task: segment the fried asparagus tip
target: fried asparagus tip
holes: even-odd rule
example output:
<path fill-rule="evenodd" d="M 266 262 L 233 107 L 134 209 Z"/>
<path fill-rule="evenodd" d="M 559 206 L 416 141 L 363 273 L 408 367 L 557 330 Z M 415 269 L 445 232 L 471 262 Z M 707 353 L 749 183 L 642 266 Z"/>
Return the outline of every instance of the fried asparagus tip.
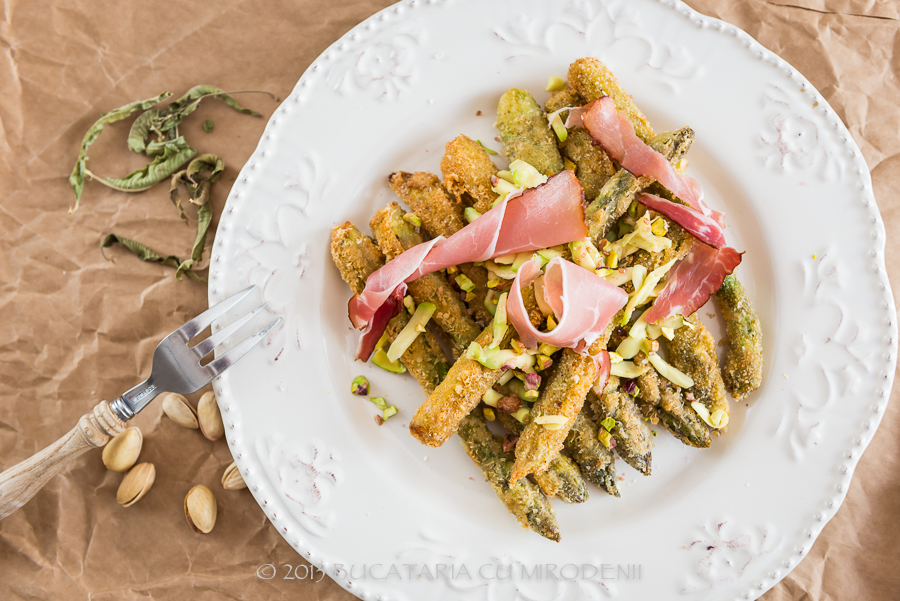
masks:
<path fill-rule="evenodd" d="M 505 506 L 517 519 L 523 527 L 528 528 L 546 538 L 558 542 L 560 538 L 558 525 L 550 501 L 536 485 L 526 479 L 510 484 L 512 465 L 509 453 L 502 451 L 502 440 L 491 432 L 482 418 L 473 412 L 465 417 L 459 425 L 458 433 L 466 451 L 472 459 L 481 469 L 483 474 Z"/>
<path fill-rule="evenodd" d="M 729 406 L 722 376 L 718 363 L 714 339 L 694 313 L 685 319 L 694 327 L 682 327 L 678 329 L 669 345 L 669 355 L 670 363 L 693 380 L 694 384 L 688 391 L 693 394 L 695 400 L 703 404 L 712 415 L 716 410 L 722 409 L 727 417 L 729 413 Z M 715 434 L 726 431 L 727 426 L 717 430 Z"/>
<path fill-rule="evenodd" d="M 558 455 L 550 464 L 547 469 L 540 473 L 534 475 L 534 479 L 546 495 L 551 498 L 558 498 L 566 503 L 582 503 L 588 499 L 587 485 L 577 465 L 570 459 L 563 455 Z M 498 416 L 501 423 L 510 433 L 519 436 L 524 429 L 524 425 L 509 414 L 500 412 Z"/>
<path fill-rule="evenodd" d="M 485 151 L 478 143 L 464 135 L 460 135 L 446 145 L 445 153 L 440 165 L 445 187 L 449 193 L 461 200 L 467 195 L 471 198 L 475 209 L 483 214 L 489 210 L 498 196 L 492 189 L 491 182 L 491 177 L 497 173 L 498 169 Z"/>
<path fill-rule="evenodd" d="M 496 126 L 499 132 L 505 155 L 510 161 L 521 160 L 528 163 L 545 175 L 551 175 L 563 171 L 563 162 L 558 149 L 555 135 L 550 128 L 546 117 L 540 106 L 528 92 L 518 89 L 509 89 L 499 100 Z"/>
<path fill-rule="evenodd" d="M 613 454 L 598 440 L 598 426 L 583 411 L 577 415 L 565 441 L 565 447 L 580 468 L 584 478 L 616 497 L 620 496 L 616 483 L 617 477 Z"/>
<path fill-rule="evenodd" d="M 728 348 L 722 370 L 725 387 L 735 399 L 741 400 L 759 387 L 762 381 L 763 356 L 762 347 L 762 333 L 759 319 L 743 286 L 733 274 L 725 278 L 722 286 L 715 295 L 723 318 L 725 322 Z"/>

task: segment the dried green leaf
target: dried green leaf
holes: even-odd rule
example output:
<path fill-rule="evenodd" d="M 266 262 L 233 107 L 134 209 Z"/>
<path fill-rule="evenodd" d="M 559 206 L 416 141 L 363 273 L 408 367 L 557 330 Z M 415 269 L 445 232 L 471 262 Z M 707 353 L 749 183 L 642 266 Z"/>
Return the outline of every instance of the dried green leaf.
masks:
<path fill-rule="evenodd" d="M 184 219 L 179 188 L 182 184 L 189 192 L 189 201 L 199 206 L 205 205 L 209 199 L 211 185 L 220 179 L 224 169 L 224 162 L 214 154 L 203 154 L 192 160 L 186 169 L 173 175 L 170 190 L 170 197 Z"/>
<path fill-rule="evenodd" d="M 128 117 L 137 110 L 147 110 L 172 95 L 168 92 L 164 92 L 155 97 L 140 101 L 133 102 L 120 107 L 101 116 L 89 129 L 84 136 L 75 165 L 69 178 L 69 182 L 75 194 L 76 200 L 75 205 L 68 210 L 70 215 L 78 209 L 84 185 L 84 178 L 87 173 L 86 164 L 88 147 L 96 141 L 103 129 L 104 125 L 122 120 Z"/>
<path fill-rule="evenodd" d="M 180 279 L 181 273 L 186 273 L 190 276 L 193 272 L 189 270 L 196 264 L 201 262 L 210 224 L 212 217 L 211 204 L 205 204 L 198 207 L 198 219 L 197 232 L 192 250 L 191 258 L 183 262 L 176 271 L 176 278 Z"/>
<path fill-rule="evenodd" d="M 214 122 L 208 119 L 204 122 L 203 126 L 203 130 L 207 133 L 212 133 L 214 128 Z"/>
<path fill-rule="evenodd" d="M 129 149 L 136 153 L 141 153 L 145 151 L 146 147 L 151 131 L 155 131 L 157 124 L 162 121 L 167 113 L 165 109 L 152 108 L 139 115 L 132 125 L 127 141 Z"/>
<path fill-rule="evenodd" d="M 152 142 L 146 146 L 146 152 L 148 156 L 155 157 L 153 161 L 144 167 L 129 174 L 123 178 L 97 178 L 102 183 L 117 190 L 129 192 L 139 192 L 147 189 L 169 177 L 196 154 L 196 151 L 188 146 L 182 136 L 171 140 L 160 142 Z M 94 176 L 88 171 L 88 175 Z"/>
<path fill-rule="evenodd" d="M 173 203 L 179 212 L 180 217 L 184 220 L 186 225 L 189 222 L 184 212 L 181 199 L 179 192 L 179 185 L 189 186 L 191 183 L 187 178 L 187 170 L 183 170 L 176 173 L 172 176 L 170 188 L 170 198 Z"/>
<path fill-rule="evenodd" d="M 180 280 L 182 272 L 195 281 L 205 282 L 206 281 L 195 273 L 189 270 L 190 265 L 185 269 L 181 269 L 184 264 L 177 256 L 171 255 L 163 256 L 144 244 L 115 234 L 109 234 L 101 241 L 101 252 L 106 259 L 110 261 L 103 250 L 117 244 L 121 244 L 143 262 L 152 262 L 176 268 L 176 278 Z"/>
<path fill-rule="evenodd" d="M 199 101 L 205 97 L 219 97 L 226 105 L 239 112 L 257 117 L 262 117 L 261 114 L 246 108 L 241 105 L 231 96 L 222 90 L 214 86 L 206 85 L 199 85 L 192 88 L 180 98 L 172 102 L 169 106 L 169 112 L 173 114 L 178 113 L 183 117 L 193 112 L 197 108 Z"/>

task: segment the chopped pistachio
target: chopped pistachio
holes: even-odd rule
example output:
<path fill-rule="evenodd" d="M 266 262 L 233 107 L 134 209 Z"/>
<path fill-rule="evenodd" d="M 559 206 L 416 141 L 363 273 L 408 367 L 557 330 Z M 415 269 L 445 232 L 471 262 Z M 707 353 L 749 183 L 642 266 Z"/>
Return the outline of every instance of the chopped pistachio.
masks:
<path fill-rule="evenodd" d="M 636 218 L 638 210 L 638 203 L 635 199 L 634 201 L 632 201 L 627 210 L 628 216 L 632 218 Z"/>
<path fill-rule="evenodd" d="M 363 376 L 358 376 L 354 378 L 351 384 L 351 393 L 358 396 L 367 396 L 369 392 L 369 383 L 367 379 Z"/>
<path fill-rule="evenodd" d="M 610 251 L 610 252 L 606 259 L 606 266 L 612 269 L 616 269 L 618 266 L 618 261 L 619 257 L 617 251 Z"/>
<path fill-rule="evenodd" d="M 612 417 L 607 417 L 602 420 L 600 425 L 607 430 L 611 432 L 614 427 L 616 422 Z"/>
<path fill-rule="evenodd" d="M 455 280 L 458 286 L 463 290 L 467 292 L 471 292 L 475 289 L 475 285 L 465 274 L 460 274 L 456 276 Z"/>
<path fill-rule="evenodd" d="M 382 416 L 383 420 L 386 420 L 392 416 L 397 414 L 398 410 L 395 405 L 391 405 L 384 409 Z"/>
<path fill-rule="evenodd" d="M 553 315 L 548 315 L 547 318 L 547 331 L 552 331 L 557 325 L 557 323 Z"/>
<path fill-rule="evenodd" d="M 483 411 L 484 416 L 487 421 L 494 421 L 496 418 L 494 410 L 490 408 L 484 408 Z"/>
<path fill-rule="evenodd" d="M 475 293 L 473 292 L 466 292 L 465 298 L 465 302 L 472 302 L 476 297 Z"/>
<path fill-rule="evenodd" d="M 663 218 L 659 217 L 652 222 L 651 226 L 651 230 L 655 235 L 660 236 L 665 236 L 668 229 L 666 221 Z"/>
<path fill-rule="evenodd" d="M 621 357 L 618 353 L 614 352 L 608 352 L 611 364 L 615 364 L 620 363 L 623 361 L 623 357 Z"/>
<path fill-rule="evenodd" d="M 538 348 L 539 352 L 545 355 L 550 356 L 554 354 L 561 349 L 547 343 L 541 343 Z"/>
<path fill-rule="evenodd" d="M 510 415 L 521 423 L 525 423 L 527 418 L 530 416 L 530 408 L 523 406 L 515 412 Z"/>
<path fill-rule="evenodd" d="M 377 366 L 387 371 L 394 373 L 404 373 L 407 369 L 398 361 L 392 361 L 388 359 L 387 354 L 383 348 L 374 352 L 372 356 L 372 362 Z"/>
<path fill-rule="evenodd" d="M 487 287 L 490 288 L 496 288 L 500 283 L 500 279 L 498 278 L 490 278 L 487 282 Z"/>
<path fill-rule="evenodd" d="M 489 289 L 486 294 L 485 298 L 484 303 L 485 308 L 492 314 L 490 315 L 495 315 L 496 311 L 497 301 L 498 295 L 496 291 L 497 290 Z"/>
<path fill-rule="evenodd" d="M 415 325 L 415 330 L 420 333 L 424 333 L 426 330 L 426 329 L 423 324 L 420 323 Z"/>
<path fill-rule="evenodd" d="M 403 215 L 403 219 L 413 225 L 417 228 L 421 227 L 422 223 L 421 219 L 414 213 L 408 212 Z"/>
<path fill-rule="evenodd" d="M 410 295 L 406 295 L 403 299 L 403 305 L 411 315 L 415 313 L 416 307 L 415 302 Z"/>
<path fill-rule="evenodd" d="M 453 274 L 458 272 L 458 267 L 454 265 L 451 265 L 446 268 L 447 273 L 452 275 Z"/>
<path fill-rule="evenodd" d="M 466 207 L 464 211 L 464 217 L 468 223 L 472 223 L 482 215 L 476 209 L 472 207 Z"/>
<path fill-rule="evenodd" d="M 536 361 L 535 370 L 540 371 L 548 368 L 552 365 L 553 361 L 550 357 L 539 353 L 536 357 Z"/>
<path fill-rule="evenodd" d="M 373 397 L 369 400 L 378 407 L 379 410 L 385 411 L 388 407 L 385 397 Z"/>
<path fill-rule="evenodd" d="M 517 339 L 513 338 L 510 342 L 510 346 L 515 353 L 519 355 L 526 352 L 526 347 Z"/>
<path fill-rule="evenodd" d="M 550 76 L 545 91 L 552 92 L 557 92 L 565 89 L 566 85 L 566 81 L 564 78 L 557 76 Z"/>
<path fill-rule="evenodd" d="M 598 438 L 601 443 L 608 449 L 612 448 L 611 435 L 609 431 L 601 427 L 598 431 Z"/>
<path fill-rule="evenodd" d="M 574 162 L 572 162 L 569 158 L 565 157 L 564 158 L 564 168 L 568 170 L 575 171 L 577 170 L 577 167 Z"/>

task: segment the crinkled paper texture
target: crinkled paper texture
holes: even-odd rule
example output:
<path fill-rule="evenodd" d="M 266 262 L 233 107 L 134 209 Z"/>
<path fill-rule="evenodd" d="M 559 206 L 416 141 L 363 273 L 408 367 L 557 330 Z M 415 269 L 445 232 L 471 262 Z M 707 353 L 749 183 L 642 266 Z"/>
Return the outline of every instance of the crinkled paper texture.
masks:
<path fill-rule="evenodd" d="M 77 3 L 7 0 L 0 23 L 0 341 L 0 470 L 24 459 L 69 430 L 98 400 L 114 398 L 149 371 L 152 351 L 161 337 L 206 307 L 206 286 L 188 280 L 175 282 L 172 269 L 141 263 L 118 247 L 111 250 L 116 262 L 105 262 L 97 246 L 109 230 L 142 241 L 164 254 L 188 255 L 193 235 L 169 202 L 167 185 L 129 197 L 87 182 L 80 212 L 66 214 L 74 199 L 67 181 L 83 133 L 102 111 L 167 90 L 179 95 L 195 84 L 209 83 L 227 90 L 263 89 L 285 97 L 308 64 L 345 31 L 389 3 L 383 0 L 319 2 L 308 0 L 135 3 Z M 4 599 L 253 599 L 346 600 L 354 598 L 330 581 L 284 580 L 285 564 L 304 564 L 268 522 L 247 491 L 223 491 L 218 478 L 231 459 L 225 442 L 213 443 L 163 417 L 157 403 L 135 419 L 146 437 L 141 459 L 157 464 L 157 481 L 147 497 L 125 510 L 114 499 L 121 476 L 105 471 L 98 452 L 87 453 L 18 512 L 0 523 L 0 596 Z M 735 24 L 798 68 L 824 95 L 847 124 L 872 170 L 876 196 L 889 236 L 900 227 L 900 93 L 897 56 L 900 4 L 883 0 L 689 0 L 692 7 Z M 882 425 L 858 467 L 845 503 L 799 566 L 763 598 L 769 601 L 866 599 L 872 601 L 894 599 L 900 587 L 900 527 L 894 518 L 900 491 L 900 403 L 890 403 Z M 188 120 L 181 130 L 200 152 L 214 152 L 225 159 L 226 171 L 211 200 L 217 216 L 235 175 L 254 148 L 266 122 L 237 114 L 211 101 Z M 124 150 L 129 121 L 109 128 L 91 150 L 89 167 L 100 175 L 122 175 L 141 165 L 141 158 Z M 182 496 L 197 482 L 209 485 L 219 502 L 216 530 L 204 537 L 191 531 L 183 518 Z M 240 102 L 269 116 L 277 104 L 264 96 L 241 96 Z M 900 274 L 900 255 L 892 237 L 885 253 L 890 276 Z M 263 581 L 255 574 L 262 563 L 278 566 L 278 578 Z M 216 122 L 212 135 L 201 130 L 205 118 Z"/>

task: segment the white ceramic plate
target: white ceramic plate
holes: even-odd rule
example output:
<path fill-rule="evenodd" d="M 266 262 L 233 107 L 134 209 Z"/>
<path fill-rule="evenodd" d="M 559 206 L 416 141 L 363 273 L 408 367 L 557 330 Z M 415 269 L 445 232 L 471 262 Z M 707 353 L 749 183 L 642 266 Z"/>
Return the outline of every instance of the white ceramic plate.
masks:
<path fill-rule="evenodd" d="M 396 4 L 355 28 L 317 58 L 276 113 L 229 196 L 213 250 L 210 303 L 254 282 L 284 325 L 258 350 L 215 384 L 232 451 L 250 489 L 275 527 L 299 553 L 361 598 L 420 600 L 493 599 L 754 599 L 770 588 L 799 562 L 842 502 L 858 459 L 875 432 L 888 400 L 896 357 L 896 318 L 883 261 L 885 237 L 864 159 L 835 113 L 801 75 L 735 27 L 702 16 L 678 2 L 650 0 L 456 0 L 448 2 L 417 0 Z M 385 177 L 394 170 L 438 170 L 444 144 L 461 132 L 497 148 L 492 125 L 497 99 L 509 87 L 527 88 L 542 102 L 548 75 L 564 75 L 571 60 L 594 54 L 609 65 L 659 131 L 689 125 L 697 131 L 689 172 L 701 182 L 712 207 L 728 212 L 730 244 L 747 252 L 738 273 L 750 292 L 765 328 L 765 385 L 746 403 L 734 403 L 729 431 L 708 450 L 687 449 L 662 430 L 656 440 L 652 477 L 642 478 L 619 461 L 621 500 L 593 489 L 589 502 L 574 507 L 555 503 L 563 540 L 557 545 L 521 528 L 505 510 L 455 440 L 439 450 L 421 446 L 407 434 L 408 419 L 424 397 L 415 382 L 351 360 L 356 339 L 345 314 L 349 293 L 329 258 L 329 229 L 349 219 L 364 229 L 373 212 L 393 199 Z M 369 376 L 375 394 L 387 396 L 403 413 L 376 428 L 373 406 L 348 392 L 357 374 Z"/>

